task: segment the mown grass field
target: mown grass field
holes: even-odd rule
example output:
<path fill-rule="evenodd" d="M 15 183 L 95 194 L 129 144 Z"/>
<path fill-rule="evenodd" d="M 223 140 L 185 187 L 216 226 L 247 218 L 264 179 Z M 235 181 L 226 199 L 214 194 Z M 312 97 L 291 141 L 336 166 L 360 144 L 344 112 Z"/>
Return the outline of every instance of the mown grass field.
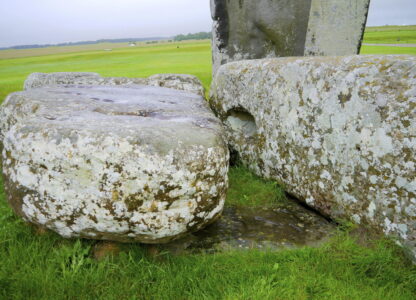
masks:
<path fill-rule="evenodd" d="M 377 43 L 386 44 L 416 44 L 416 25 L 411 26 L 393 26 L 371 27 L 367 28 L 365 33 L 364 40 L 365 43 L 370 43 L 379 44 Z"/>
<path fill-rule="evenodd" d="M 98 50 L 86 51 L 73 53 L 55 54 L 20 58 L 6 59 L 0 59 L 0 101 L 11 92 L 21 90 L 24 80 L 30 73 L 37 72 L 80 72 L 97 72 L 104 76 L 145 77 L 157 73 L 186 73 L 198 76 L 203 82 L 205 87 L 208 88 L 211 80 L 211 63 L 210 44 L 208 40 L 203 42 L 158 44 L 153 46 L 120 48 L 109 52 Z"/>
<path fill-rule="evenodd" d="M 302 249 L 273 252 L 246 251 L 200 255 L 173 256 L 165 253 L 151 256 L 146 247 L 133 244 L 125 245 L 120 255 L 97 261 L 92 258 L 91 251 L 96 242 L 84 240 L 65 240 L 52 233 L 40 234 L 15 216 L 7 205 L 2 185 L 0 180 L 0 299 L 283 299 L 416 299 L 416 269 L 403 254 L 402 250 L 392 241 L 385 239 L 363 242 L 359 235 L 350 233 L 355 229 L 347 226 L 340 226 L 339 232 L 326 244 L 318 248 L 306 247 Z M 185 73 L 197 75 L 208 89 L 211 76 L 211 60 L 209 41 L 182 43 L 178 49 L 174 43 L 144 47 L 121 48 L 108 52 L 94 50 L 9 59 L 0 59 L 0 103 L 9 92 L 21 90 L 25 78 L 32 72 L 83 71 L 97 72 L 105 76 L 143 77 L 156 73 Z M 230 186 L 227 205 L 266 205 L 282 199 L 283 192 L 281 188 L 273 182 L 263 181 L 241 167 L 233 167 L 230 172 Z M 394 47 L 364 47 L 362 53 L 374 53 L 378 51 L 384 54 L 394 53 L 399 50 Z M 399 48 L 407 54 L 416 54 L 413 48 Z"/>
<path fill-rule="evenodd" d="M 60 46 L 54 46 L 42 48 L 26 49 L 10 49 L 0 50 L 0 59 L 20 58 L 27 57 L 48 55 L 55 54 L 60 54 L 81 52 L 90 51 L 113 51 L 114 49 L 127 48 L 129 44 L 125 43 L 97 43 L 95 44 L 82 45 Z M 141 48 L 146 47 L 153 47 L 157 44 L 161 45 L 172 44 L 179 45 L 189 43 L 189 41 L 185 41 L 175 42 L 168 40 L 161 40 L 157 41 L 152 41 L 144 42 L 146 41 L 136 42 L 137 46 Z M 197 43 L 202 41 L 192 41 L 192 43 Z"/>
<path fill-rule="evenodd" d="M 359 53 L 363 55 L 374 54 L 380 54 L 380 55 L 384 54 L 405 55 L 416 55 L 416 47 L 401 47 L 381 46 L 375 46 L 363 45 L 361 49 L 361 53 Z"/>

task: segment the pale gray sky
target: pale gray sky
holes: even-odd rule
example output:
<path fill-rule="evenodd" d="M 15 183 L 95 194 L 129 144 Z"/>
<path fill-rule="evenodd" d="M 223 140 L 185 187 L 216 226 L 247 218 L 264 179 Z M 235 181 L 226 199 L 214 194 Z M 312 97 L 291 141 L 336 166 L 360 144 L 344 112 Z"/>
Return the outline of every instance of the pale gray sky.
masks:
<path fill-rule="evenodd" d="M 2 12 L 0 20 L 0 47 L 27 44 L 36 44 L 57 43 L 71 41 L 96 40 L 103 38 L 130 38 L 160 36 L 171 36 L 181 33 L 208 31 L 212 28 L 209 9 L 209 0 L 0 0 L 0 11 Z M 400 24 L 416 24 L 416 0 L 372 0 L 368 22 L 368 25 Z"/>

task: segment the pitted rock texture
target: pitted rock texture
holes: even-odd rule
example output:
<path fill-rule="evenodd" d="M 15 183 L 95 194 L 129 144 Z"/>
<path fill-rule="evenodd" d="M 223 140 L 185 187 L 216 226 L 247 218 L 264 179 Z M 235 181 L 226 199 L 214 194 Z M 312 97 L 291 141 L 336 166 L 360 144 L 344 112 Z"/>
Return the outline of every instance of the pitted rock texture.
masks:
<path fill-rule="evenodd" d="M 364 32 L 370 0 L 338 0 L 332 1 L 322 0 L 211 0 L 211 10 L 213 21 L 213 73 L 215 74 L 220 65 L 230 62 L 247 59 L 293 56 L 305 56 L 347 55 L 358 54 L 361 46 L 362 37 Z"/>
<path fill-rule="evenodd" d="M 205 97 L 205 90 L 200 80 L 196 77 L 192 75 L 182 74 L 159 74 L 153 75 L 147 78 L 108 77 L 101 77 L 98 73 L 82 72 L 58 72 L 54 73 L 33 73 L 29 75 L 24 84 L 24 89 L 29 90 L 34 88 L 38 88 L 46 86 L 65 85 L 114 85 L 114 86 L 135 84 L 164 87 L 194 93 Z"/>
<path fill-rule="evenodd" d="M 211 90 L 211 104 L 226 126 L 227 138 L 232 148 L 238 151 L 243 162 L 258 174 L 268 178 L 273 178 L 283 183 L 289 192 L 326 215 L 336 218 L 348 218 L 354 222 L 369 225 L 399 237 L 400 241 L 408 247 L 416 258 L 416 58 L 409 56 L 350 56 L 346 57 L 291 58 L 269 59 L 235 62 L 222 66 L 214 79 Z"/>
<path fill-rule="evenodd" d="M 78 237 L 126 242 L 163 243 L 200 229 L 215 220 L 222 212 L 227 186 L 228 160 L 229 156 L 220 121 L 213 115 L 203 97 L 194 94 L 165 88 L 133 85 L 128 87 L 100 86 L 81 86 L 47 87 L 11 94 L 0 107 L 0 134 L 3 172 L 8 200 L 14 210 L 26 220 L 57 232 L 64 237 Z"/>

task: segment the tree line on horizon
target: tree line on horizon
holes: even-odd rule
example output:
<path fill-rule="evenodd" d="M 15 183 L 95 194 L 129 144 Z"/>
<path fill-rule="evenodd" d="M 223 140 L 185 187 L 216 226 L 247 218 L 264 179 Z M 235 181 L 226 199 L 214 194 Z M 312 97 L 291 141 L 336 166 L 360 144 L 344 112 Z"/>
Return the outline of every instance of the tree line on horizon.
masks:
<path fill-rule="evenodd" d="M 40 44 L 20 45 L 8 47 L 0 47 L 0 50 L 13 49 L 21 49 L 44 48 L 49 47 L 70 46 L 85 45 L 101 43 L 128 43 L 132 42 L 153 41 L 158 41 L 167 39 L 171 40 L 172 38 L 160 37 L 152 37 L 148 38 L 131 38 L 109 39 L 103 39 L 92 41 L 88 41 L 70 42 L 54 44 Z M 182 34 L 176 35 L 173 39 L 173 41 L 196 40 L 211 39 L 211 32 L 200 32 L 196 33 Z"/>
<path fill-rule="evenodd" d="M 211 39 L 212 35 L 212 33 L 210 32 L 199 32 L 197 33 L 190 33 L 185 35 L 183 34 L 178 35 L 174 37 L 174 41 L 192 40 L 196 40 Z"/>
<path fill-rule="evenodd" d="M 153 40 L 162 40 L 167 38 L 161 37 L 151 37 L 149 38 L 130 38 L 108 39 L 103 39 L 92 41 L 67 42 L 63 43 L 53 44 L 39 44 L 23 45 L 19 45 L 10 47 L 6 47 L 0 48 L 0 50 L 11 49 L 21 49 L 42 48 L 51 47 L 70 46 L 85 45 L 103 43 L 122 43 L 139 42 Z"/>

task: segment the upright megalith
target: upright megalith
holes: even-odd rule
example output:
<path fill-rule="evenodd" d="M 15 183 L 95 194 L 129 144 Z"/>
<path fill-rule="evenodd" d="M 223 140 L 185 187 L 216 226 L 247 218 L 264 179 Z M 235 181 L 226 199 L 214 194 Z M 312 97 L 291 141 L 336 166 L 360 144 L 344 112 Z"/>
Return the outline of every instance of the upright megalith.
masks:
<path fill-rule="evenodd" d="M 347 56 L 336 57 L 279 58 L 233 62 L 220 67 L 214 79 L 211 90 L 211 104 L 223 121 L 230 146 L 239 153 L 242 161 L 258 174 L 284 183 L 287 191 L 323 213 L 333 218 L 348 218 L 357 223 L 368 225 L 398 237 L 401 242 L 409 247 L 416 259 L 416 58 L 409 56 Z"/>
<path fill-rule="evenodd" d="M 370 0 L 337 0 L 333 1 L 319 0 L 211 0 L 211 11 L 214 22 L 213 27 L 213 56 L 214 74 L 220 65 L 228 62 L 246 59 L 255 59 L 271 57 L 298 56 L 346 55 L 359 53 L 362 37 L 365 27 Z"/>
<path fill-rule="evenodd" d="M 11 94 L 0 107 L 0 145 L 3 174 L 8 201 L 18 215 L 30 222 L 50 229 L 65 237 L 79 237 L 127 242 L 163 243 L 200 229 L 215 220 L 223 209 L 227 186 L 228 158 L 228 148 L 223 139 L 223 130 L 202 96 L 172 89 L 139 85 L 120 86 L 60 85 L 37 88 L 30 88 L 26 91 Z M 65 74 L 66 80 L 71 77 L 83 81 L 98 79 L 95 75 Z"/>

